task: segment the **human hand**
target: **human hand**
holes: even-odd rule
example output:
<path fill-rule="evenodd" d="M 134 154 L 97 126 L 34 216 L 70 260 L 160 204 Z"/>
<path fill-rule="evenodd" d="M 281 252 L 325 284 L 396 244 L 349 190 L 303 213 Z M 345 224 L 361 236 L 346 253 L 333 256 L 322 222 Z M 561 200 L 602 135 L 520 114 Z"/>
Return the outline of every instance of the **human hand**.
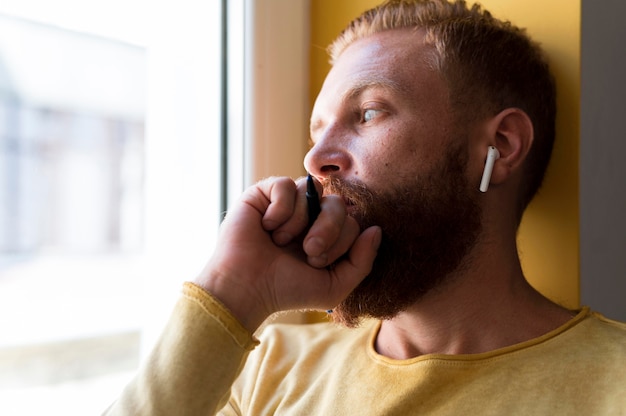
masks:
<path fill-rule="evenodd" d="M 228 213 L 221 227 L 215 253 L 195 282 L 221 300 L 248 330 L 253 332 L 265 318 L 277 311 L 297 309 L 330 309 L 346 297 L 370 271 L 381 239 L 380 227 L 371 227 L 361 232 L 355 220 L 347 214 L 344 201 L 340 196 L 332 195 L 323 196 L 321 214 L 307 232 L 306 184 L 302 178 L 296 182 L 288 178 L 268 178 L 247 189 L 240 199 Z"/>

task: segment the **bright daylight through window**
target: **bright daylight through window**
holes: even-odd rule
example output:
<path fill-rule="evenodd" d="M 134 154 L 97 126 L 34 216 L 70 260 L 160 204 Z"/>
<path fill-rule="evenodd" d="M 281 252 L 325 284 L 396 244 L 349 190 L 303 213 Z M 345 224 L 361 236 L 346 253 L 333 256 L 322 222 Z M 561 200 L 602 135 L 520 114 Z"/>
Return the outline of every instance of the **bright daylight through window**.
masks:
<path fill-rule="evenodd" d="M 116 397 L 135 370 L 172 306 L 178 284 L 198 272 L 212 246 L 220 215 L 220 96 L 214 92 L 220 90 L 220 3 L 191 0 L 155 5 L 146 0 L 114 1 L 88 0 L 4 0 L 0 5 L 0 331 L 0 414 L 98 414 Z"/>

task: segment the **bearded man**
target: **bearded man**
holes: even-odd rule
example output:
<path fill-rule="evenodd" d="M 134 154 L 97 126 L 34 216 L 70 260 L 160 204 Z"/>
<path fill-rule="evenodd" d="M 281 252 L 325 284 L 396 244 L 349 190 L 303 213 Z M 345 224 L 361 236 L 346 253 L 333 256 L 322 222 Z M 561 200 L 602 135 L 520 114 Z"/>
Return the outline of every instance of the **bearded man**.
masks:
<path fill-rule="evenodd" d="M 382 415 L 536 414 L 620 414 L 626 411 L 626 326 L 583 308 L 574 312 L 552 302 L 530 287 L 521 269 L 516 246 L 516 233 L 522 214 L 542 182 L 554 140 L 555 86 L 541 51 L 519 28 L 498 20 L 479 7 L 439 0 L 389 1 L 354 20 L 330 48 L 333 66 L 314 105 L 311 120 L 312 147 L 304 160 L 306 169 L 317 179 L 322 211 L 309 228 L 305 180 L 269 178 L 248 189 L 224 219 L 216 252 L 195 282 L 185 284 L 184 294 L 151 357 L 108 414 Z M 273 325 L 265 329 L 260 342 L 251 334 L 275 311 L 323 308 L 337 322 L 298 326 Z M 484 176 L 489 189 L 478 188 Z"/>

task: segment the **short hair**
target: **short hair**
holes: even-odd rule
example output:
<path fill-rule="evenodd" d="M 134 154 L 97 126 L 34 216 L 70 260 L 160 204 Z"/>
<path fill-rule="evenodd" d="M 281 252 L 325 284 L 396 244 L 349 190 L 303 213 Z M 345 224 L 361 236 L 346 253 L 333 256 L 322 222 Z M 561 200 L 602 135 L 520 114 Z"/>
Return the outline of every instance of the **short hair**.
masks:
<path fill-rule="evenodd" d="M 523 178 L 518 195 L 518 220 L 542 184 L 551 155 L 555 136 L 556 88 L 545 57 L 539 45 L 531 40 L 525 31 L 506 21 L 498 20 L 476 3 L 471 8 L 462 0 L 451 2 L 444 0 L 388 0 L 382 4 L 365 12 L 349 24 L 328 49 L 332 65 L 342 52 L 354 41 L 382 31 L 409 28 L 425 30 L 425 42 L 433 47 L 433 53 L 429 60 L 434 69 L 438 70 L 448 83 L 452 105 L 459 121 L 468 122 L 489 115 L 494 115 L 507 108 L 519 108 L 527 113 L 533 124 L 534 140 L 524 166 Z"/>

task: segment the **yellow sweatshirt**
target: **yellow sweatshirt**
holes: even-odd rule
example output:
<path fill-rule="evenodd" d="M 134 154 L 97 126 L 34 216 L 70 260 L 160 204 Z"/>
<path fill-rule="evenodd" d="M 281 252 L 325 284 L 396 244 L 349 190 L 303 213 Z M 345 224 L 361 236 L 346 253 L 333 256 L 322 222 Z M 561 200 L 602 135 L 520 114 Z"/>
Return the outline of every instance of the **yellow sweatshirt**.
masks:
<path fill-rule="evenodd" d="M 626 415 L 626 324 L 609 320 L 585 307 L 567 324 L 539 338 L 488 353 L 465 355 L 426 355 L 407 360 L 393 360 L 377 354 L 373 347 L 380 323 L 373 321 L 357 329 L 349 329 L 326 323 L 309 325 L 272 325 L 264 330 L 260 344 L 210 295 L 193 285 L 186 283 L 182 298 L 151 357 L 119 399 L 105 414 L 116 415 L 339 415 Z"/>

